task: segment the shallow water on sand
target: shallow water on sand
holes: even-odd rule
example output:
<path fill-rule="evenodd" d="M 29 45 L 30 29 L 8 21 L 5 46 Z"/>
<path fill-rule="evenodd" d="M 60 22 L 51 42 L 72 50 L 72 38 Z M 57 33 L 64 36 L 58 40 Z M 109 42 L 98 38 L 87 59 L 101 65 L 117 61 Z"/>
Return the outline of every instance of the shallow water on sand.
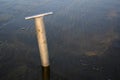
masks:
<path fill-rule="evenodd" d="M 120 54 L 120 22 L 119 24 L 120 18 L 120 0 L 91 0 L 93 1 L 87 0 L 46 0 L 28 0 L 30 1 L 24 0 L 0 0 L 0 80 L 41 80 L 41 70 L 40 63 L 39 54 L 36 37 L 34 25 L 34 20 L 25 21 L 24 17 L 33 15 L 46 12 L 53 11 L 55 14 L 48 16 L 44 18 L 47 36 L 48 46 L 50 58 L 51 72 L 51 80 L 120 80 L 120 58 L 119 60 Z"/>

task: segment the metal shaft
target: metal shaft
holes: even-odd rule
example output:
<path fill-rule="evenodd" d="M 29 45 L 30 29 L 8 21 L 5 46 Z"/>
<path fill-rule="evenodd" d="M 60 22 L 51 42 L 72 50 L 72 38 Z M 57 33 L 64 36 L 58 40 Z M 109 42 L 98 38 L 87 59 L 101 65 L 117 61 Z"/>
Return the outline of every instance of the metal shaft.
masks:
<path fill-rule="evenodd" d="M 42 64 L 42 66 L 46 67 L 49 66 L 49 62 L 48 51 L 46 38 L 46 34 L 44 25 L 43 21 L 43 17 L 37 17 L 39 18 L 35 18 L 36 31 L 37 35 L 38 45 L 40 53 L 41 60 Z"/>
<path fill-rule="evenodd" d="M 43 17 L 49 15 L 50 14 L 54 14 L 51 12 L 48 13 L 40 14 L 28 17 L 24 18 L 27 19 L 35 19 L 35 24 L 36 32 L 37 36 L 38 44 L 40 55 L 42 66 L 42 79 L 45 80 L 50 80 L 50 67 L 49 60 L 48 51 L 47 44 L 46 35 L 45 28 L 43 20 Z"/>

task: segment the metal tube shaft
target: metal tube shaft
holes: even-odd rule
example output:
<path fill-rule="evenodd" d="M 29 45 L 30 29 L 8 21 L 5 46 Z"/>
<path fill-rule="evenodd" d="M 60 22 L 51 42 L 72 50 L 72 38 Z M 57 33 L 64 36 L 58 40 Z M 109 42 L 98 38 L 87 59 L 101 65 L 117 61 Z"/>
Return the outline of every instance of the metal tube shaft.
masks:
<path fill-rule="evenodd" d="M 38 45 L 40 53 L 41 60 L 42 64 L 42 66 L 46 67 L 49 66 L 49 61 L 48 52 L 47 43 L 46 36 L 45 29 L 43 21 L 43 17 L 37 17 L 39 18 L 35 18 L 36 31 L 37 35 Z"/>

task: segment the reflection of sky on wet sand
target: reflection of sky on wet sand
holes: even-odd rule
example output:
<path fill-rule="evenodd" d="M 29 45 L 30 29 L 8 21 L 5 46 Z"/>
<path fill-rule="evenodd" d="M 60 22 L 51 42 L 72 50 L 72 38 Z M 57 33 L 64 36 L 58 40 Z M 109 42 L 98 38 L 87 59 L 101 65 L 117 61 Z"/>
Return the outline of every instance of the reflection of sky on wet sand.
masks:
<path fill-rule="evenodd" d="M 49 16 L 45 18 L 45 22 L 48 41 L 48 45 L 49 49 L 51 64 L 51 75 L 53 80 L 58 80 L 58 78 L 64 80 L 76 80 L 80 79 L 85 80 L 106 80 L 118 78 L 119 72 L 118 72 L 114 76 L 111 71 L 119 71 L 118 69 L 119 60 L 117 56 L 119 52 L 119 27 L 120 11 L 118 6 L 118 0 L 113 1 L 113 0 L 106 1 L 100 0 L 95 0 L 91 1 L 87 0 L 63 0 L 61 1 L 57 0 L 51 1 L 53 0 L 35 0 L 34 2 L 31 0 L 27 1 L 23 0 L 17 0 L 19 1 L 11 0 L 12 2 L 5 0 L 1 0 L 0 3 L 0 9 L 1 7 L 0 16 L 0 60 L 2 60 L 0 65 L 0 69 L 4 73 L 0 73 L 3 76 L 0 76 L 1 80 L 8 79 L 20 79 L 27 80 L 25 79 L 33 80 L 37 80 L 39 73 L 38 69 L 39 65 L 39 60 L 38 51 L 34 26 L 33 20 L 31 21 L 25 21 L 23 17 L 44 12 L 50 11 L 54 11 L 54 15 Z M 116 65 L 117 67 L 111 66 Z M 8 71 L 5 70 L 8 69 Z"/>
<path fill-rule="evenodd" d="M 109 20 L 110 18 L 111 20 L 115 18 L 119 17 L 119 12 L 118 14 L 117 10 L 116 10 L 112 9 L 114 10 L 109 11 L 107 15 Z"/>

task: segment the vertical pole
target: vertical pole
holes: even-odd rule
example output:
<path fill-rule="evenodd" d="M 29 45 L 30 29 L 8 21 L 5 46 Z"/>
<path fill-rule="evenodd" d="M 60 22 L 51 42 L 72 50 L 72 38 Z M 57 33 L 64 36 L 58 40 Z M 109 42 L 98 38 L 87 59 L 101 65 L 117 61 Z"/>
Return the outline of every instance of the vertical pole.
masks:
<path fill-rule="evenodd" d="M 35 22 L 37 37 L 39 50 L 41 59 L 42 67 L 42 79 L 45 80 L 50 80 L 50 70 L 49 63 L 48 50 L 47 45 L 46 34 L 43 20 L 43 17 L 37 17 L 39 18 L 35 18 Z"/>
<path fill-rule="evenodd" d="M 45 80 L 50 80 L 50 66 L 49 61 L 48 50 L 47 45 L 46 34 L 43 20 L 43 17 L 50 14 L 54 14 L 52 12 L 46 13 L 32 16 L 24 18 L 27 19 L 33 19 L 34 17 L 35 21 L 35 25 L 36 31 L 37 36 L 38 44 L 40 55 L 42 66 L 42 79 Z"/>
<path fill-rule="evenodd" d="M 37 35 L 38 45 L 41 59 L 42 66 L 44 67 L 48 67 L 49 66 L 49 62 L 48 51 L 47 45 L 46 36 L 45 29 L 43 21 L 43 17 L 37 17 L 39 18 L 35 18 L 36 31 Z"/>

